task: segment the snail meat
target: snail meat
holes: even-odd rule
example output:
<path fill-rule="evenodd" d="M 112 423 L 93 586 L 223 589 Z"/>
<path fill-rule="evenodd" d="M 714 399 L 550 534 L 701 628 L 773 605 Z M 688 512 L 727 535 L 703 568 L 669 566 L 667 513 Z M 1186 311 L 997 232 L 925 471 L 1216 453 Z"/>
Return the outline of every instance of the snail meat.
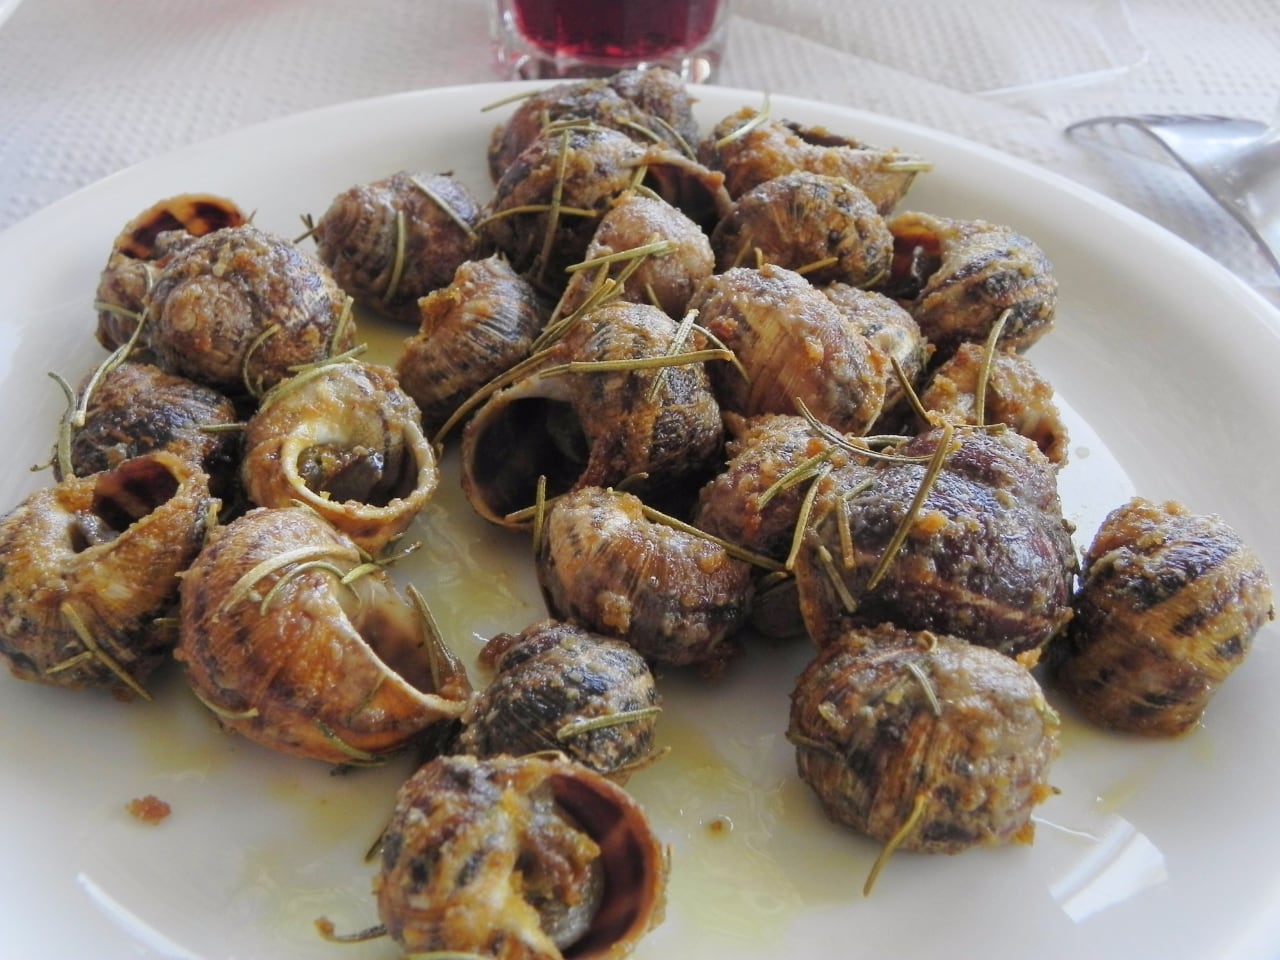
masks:
<path fill-rule="evenodd" d="M 436 490 L 440 474 L 432 448 L 423 431 L 418 407 L 398 384 L 391 368 L 351 359 L 323 363 L 298 373 L 270 390 L 245 428 L 241 480 L 247 497 L 258 506 L 283 507 L 299 501 L 351 537 L 359 547 L 374 556 L 402 534 Z"/>
<path fill-rule="evenodd" d="M 830 818 L 897 849 L 931 853 L 956 853 L 980 845 L 1033 842 L 1032 809 L 1054 792 L 1046 777 L 1059 751 L 1059 720 L 1030 671 L 1012 658 L 948 635 L 906 631 L 887 625 L 847 632 L 826 646 L 798 677 L 792 697 L 788 736 L 795 748 L 798 774 L 812 788 Z"/>
<path fill-rule="evenodd" d="M 1089 720 L 1109 728 L 1154 736 L 1176 736 L 1194 727 L 1222 683 L 1245 660 L 1257 631 L 1274 616 L 1271 585 L 1260 559 L 1219 516 L 1195 514 L 1176 501 L 1157 503 L 1136 497 L 1107 516 L 1085 554 L 1074 617 L 1066 632 L 1049 645 L 1046 658 L 1052 684 L 1063 691 Z"/>
<path fill-rule="evenodd" d="M 216 500 L 210 497 L 206 475 L 196 466 L 168 452 L 156 452 L 84 478 L 70 477 L 34 493 L 0 521 L 0 652 L 15 677 L 64 687 L 106 687 L 124 696 L 146 696 L 144 684 L 157 667 L 166 661 L 177 637 L 166 619 L 173 614 L 178 600 L 179 577 L 200 551 Z"/>
<path fill-rule="evenodd" d="M 546 310 L 532 285 L 513 270 L 505 259 L 496 255 L 460 264 L 448 286 L 427 295 L 418 302 L 419 332 L 404 340 L 395 370 L 401 387 L 419 405 L 425 430 L 430 434 L 441 428 L 458 407 L 481 387 L 529 355 L 535 339 L 545 324 Z"/>
<path fill-rule="evenodd" d="M 537 575 L 552 615 L 603 634 L 624 639 L 650 661 L 674 665 L 700 664 L 708 674 L 716 672 L 738 651 L 734 635 L 749 614 L 753 587 L 751 564 L 731 556 L 724 546 L 708 538 L 650 518 L 641 499 L 629 493 L 586 486 L 559 498 L 548 510 L 537 553 Z"/>
<path fill-rule="evenodd" d="M 730 214 L 720 221 L 710 236 L 720 271 L 735 266 L 756 266 L 763 261 L 801 272 L 816 286 L 839 281 L 858 287 L 870 287 L 887 278 L 893 259 L 894 239 L 880 213 L 862 190 L 846 179 L 799 171 L 769 179 L 738 197 Z"/>
<path fill-rule="evenodd" d="M 621 960 L 664 917 L 666 880 L 665 855 L 640 807 L 622 788 L 588 768 L 565 759 L 497 757 L 481 759 L 462 755 L 438 757 L 423 766 L 402 785 L 383 841 L 381 867 L 373 882 L 378 914 L 389 936 L 410 956 L 471 956 L 513 960 Z"/>
<path fill-rule="evenodd" d="M 478 756 L 521 755 L 551 751 L 560 753 L 622 783 L 633 769 L 652 758 L 660 699 L 648 664 L 634 648 L 621 641 L 595 634 L 574 625 L 546 619 L 517 634 L 498 634 L 481 650 L 480 661 L 496 668 L 496 675 L 468 706 L 458 744 L 460 751 Z"/>
<path fill-rule="evenodd" d="M 923 158 L 895 149 L 877 147 L 815 127 L 778 119 L 765 118 L 754 108 L 745 107 L 723 119 L 699 146 L 698 157 L 706 166 L 724 173 L 726 189 L 735 199 L 764 182 L 797 170 L 846 179 L 864 191 L 882 214 L 887 214 L 907 193 L 917 173 L 929 170 L 931 164 Z"/>
<path fill-rule="evenodd" d="M 1034 654 L 1067 623 L 1077 563 L 1069 525 L 1063 518 L 1053 467 L 1033 443 L 1010 430 L 988 431 L 936 428 L 895 448 L 896 459 L 879 461 L 843 476 L 837 471 L 829 488 L 820 493 L 795 566 L 802 614 L 809 633 L 820 646 L 834 640 L 848 627 L 890 622 L 902 628 L 953 634 L 1011 655 Z"/>
<path fill-rule="evenodd" d="M 475 230 L 482 208 L 465 185 L 455 175 L 401 171 L 389 177 L 352 187 L 335 198 L 313 229 L 318 258 L 329 267 L 339 286 L 363 305 L 409 323 L 417 319 L 417 299 L 450 283 L 458 266 L 477 255 L 480 244 Z"/>
<path fill-rule="evenodd" d="M 371 563 L 353 541 L 307 507 L 255 508 L 214 531 L 181 582 L 180 636 L 176 654 L 195 693 L 225 727 L 269 748 L 334 764 L 374 763 L 434 733 L 436 726 L 460 717 L 471 691 L 466 674 L 431 628 L 420 603 L 399 593 L 385 568 Z"/>
<path fill-rule="evenodd" d="M 160 366 L 229 394 L 232 398 L 257 397 L 290 374 L 293 367 L 313 363 L 353 348 L 355 327 L 349 321 L 349 300 L 334 280 L 327 267 L 289 242 L 247 224 L 198 237 L 173 254 L 159 271 L 148 296 L 144 338 Z"/>

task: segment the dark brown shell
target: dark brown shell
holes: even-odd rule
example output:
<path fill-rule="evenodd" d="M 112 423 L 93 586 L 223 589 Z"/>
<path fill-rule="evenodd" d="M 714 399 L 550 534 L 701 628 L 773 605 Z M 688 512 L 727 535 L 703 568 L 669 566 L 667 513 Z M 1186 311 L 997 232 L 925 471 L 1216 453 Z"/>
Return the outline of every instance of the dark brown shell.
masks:
<path fill-rule="evenodd" d="M 868 586 L 923 483 L 927 463 L 905 461 L 879 462 L 852 475 L 821 494 L 795 568 L 801 606 L 808 632 L 820 646 L 833 641 L 848 627 L 891 622 L 902 628 L 950 633 L 1012 655 L 1038 650 L 1068 622 L 1076 561 L 1070 525 L 1063 519 L 1054 469 L 1032 443 L 1011 431 L 964 431 L 959 431 L 902 544 L 892 556 L 878 584 Z M 935 428 L 896 449 L 903 457 L 932 458 L 945 432 Z"/>
<path fill-rule="evenodd" d="M 561 291 L 568 280 L 564 269 L 582 260 L 598 223 L 614 198 L 635 187 L 637 179 L 707 230 L 729 210 L 729 199 L 723 188 L 722 178 L 680 153 L 654 145 L 645 146 L 616 131 L 598 127 L 571 126 L 546 133 L 531 143 L 504 172 L 496 187 L 491 214 L 481 225 L 481 237 L 509 259 L 514 267 L 550 290 Z"/>
<path fill-rule="evenodd" d="M 792 698 L 788 736 L 795 747 L 798 773 L 819 798 L 828 816 L 884 844 L 896 838 L 898 849 L 953 854 L 978 845 L 1030 843 L 1034 836 L 1033 808 L 1052 793 L 1047 773 L 1058 752 L 1059 721 L 1030 672 L 1016 661 L 952 636 L 902 631 L 885 624 L 877 629 L 846 633 L 824 648 L 798 678 Z"/>
<path fill-rule="evenodd" d="M 524 374 L 486 401 L 467 424 L 462 439 L 461 476 L 464 491 L 475 510 L 491 522 L 528 526 L 529 518 L 510 521 L 507 515 L 534 505 L 539 476 L 547 477 L 547 498 L 584 485 L 610 486 L 632 477 L 640 481 L 639 490 L 660 491 L 701 481 L 721 455 L 724 428 L 703 362 L 697 361 L 656 369 L 591 369 L 575 373 L 569 363 L 626 362 L 664 357 L 671 353 L 678 328 L 673 320 L 654 306 L 616 302 L 584 315 Z M 697 349 L 692 341 L 681 353 Z"/>
<path fill-rule="evenodd" d="M 553 616 L 626 641 L 651 661 L 676 665 L 700 664 L 713 673 L 738 651 L 733 637 L 748 615 L 753 590 L 751 565 L 730 555 L 723 546 L 703 537 L 646 518 L 642 501 L 630 494 L 588 486 L 563 496 L 551 506 L 541 532 L 537 563 L 538 578 Z"/>
<path fill-rule="evenodd" d="M 465 400 L 480 388 L 527 356 L 547 314 L 533 287 L 513 270 L 503 257 L 494 256 L 461 264 L 449 285 L 418 301 L 419 332 L 405 340 L 395 369 L 402 388 L 419 405 L 425 430 L 433 435 Z"/>
<path fill-rule="evenodd" d="M 385 569 L 366 564 L 367 558 L 350 539 L 306 507 L 256 508 L 216 530 L 181 582 L 180 639 L 176 654 L 194 691 L 225 727 L 272 749 L 334 764 L 371 763 L 422 740 L 442 724 L 460 717 L 471 691 L 466 675 L 431 629 L 417 604 L 399 594 Z"/>
<path fill-rule="evenodd" d="M 1274 614 L 1271 584 L 1260 559 L 1219 516 L 1194 514 L 1178 502 L 1155 503 L 1136 497 L 1106 517 L 1084 557 L 1081 586 L 1075 601 L 1075 615 L 1066 633 L 1051 644 L 1047 656 L 1052 684 L 1063 691 L 1089 720 L 1110 728 L 1155 736 L 1174 736 L 1193 727 L 1222 683 L 1246 659 L 1256 633 Z"/>
<path fill-rule="evenodd" d="M 682 319 L 696 284 L 712 274 L 715 265 L 710 243 L 702 229 L 680 210 L 657 198 L 630 192 L 622 195 L 603 216 L 584 255 L 587 264 L 600 259 L 608 260 L 657 242 L 667 242 L 673 248 L 664 253 L 645 256 L 639 261 L 624 257 L 595 267 L 575 268 L 558 308 L 560 315 L 567 315 L 582 307 L 594 296 L 599 297 L 606 278 L 619 282 L 618 297 L 635 302 L 654 303 L 675 319 Z"/>
<path fill-rule="evenodd" d="M 401 321 L 417 321 L 417 299 L 449 283 L 458 267 L 478 254 L 479 238 L 474 229 L 480 218 L 481 206 L 466 186 L 454 175 L 404 171 L 371 183 L 358 185 L 337 196 L 313 229 L 318 258 L 330 268 L 338 285 L 360 303 Z"/>
<path fill-rule="evenodd" d="M 226 227 L 239 226 L 248 221 L 237 205 L 225 198 L 207 194 L 183 194 L 159 201 L 130 221 L 115 239 L 108 262 L 101 275 L 95 299 L 98 311 L 97 339 L 105 348 L 112 350 L 128 342 L 135 330 L 157 267 L 175 250 L 190 240 Z"/>
<path fill-rule="evenodd" d="M 104 686 L 124 695 L 142 694 L 147 679 L 168 656 L 177 636 L 164 619 L 173 613 L 178 597 L 179 577 L 199 552 L 217 502 L 210 497 L 204 472 L 169 452 L 160 452 L 126 461 L 115 468 L 83 478 L 72 477 L 34 493 L 0 521 L 0 653 L 16 677 L 67 687 Z"/>
<path fill-rule="evenodd" d="M 209 234 L 185 245 L 163 265 L 147 298 L 148 322 L 143 332 L 159 366 L 236 397 L 257 396 L 292 374 L 292 368 L 320 361 L 354 347 L 354 325 L 350 323 L 348 299 L 325 266 L 289 242 L 247 224 Z"/>
<path fill-rule="evenodd" d="M 689 305 L 699 311 L 699 323 L 735 353 L 744 372 L 724 364 L 711 367 L 717 394 L 724 408 L 749 416 L 767 413 L 800 414 L 802 402 L 817 419 L 844 433 L 864 434 L 881 414 L 891 369 L 886 369 L 884 355 L 874 349 L 827 297 L 796 272 L 768 264 L 758 269 L 736 267 L 703 281 Z"/>
<path fill-rule="evenodd" d="M 360 547 L 374 556 L 404 532 L 438 487 L 439 471 L 432 448 L 422 429 L 419 411 L 411 398 L 401 390 L 390 368 L 348 359 L 312 368 L 282 382 L 268 394 L 245 428 L 241 480 L 247 498 L 258 506 L 285 507 L 297 502 L 307 506 L 350 537 Z"/>
<path fill-rule="evenodd" d="M 613 129 L 643 143 L 657 142 L 690 153 L 698 138 L 697 126 L 692 114 L 692 101 L 680 76 L 663 68 L 622 71 L 608 78 L 576 80 L 558 83 L 523 100 L 509 119 L 494 130 L 488 152 L 488 164 L 495 183 L 521 152 L 543 133 L 548 124 L 582 123 Z"/>
<path fill-rule="evenodd" d="M 992 354 L 987 373 L 983 420 L 986 424 L 1002 423 L 1033 441 L 1056 467 L 1061 468 L 1068 460 L 1069 436 L 1055 403 L 1053 387 L 1042 377 L 1028 358 L 1006 350 L 997 350 Z M 960 346 L 954 355 L 934 371 L 927 387 L 920 395 L 921 405 L 958 423 L 975 424 L 977 415 L 976 394 L 987 351 L 983 344 L 965 343 Z"/>
<path fill-rule="evenodd" d="M 217 497 L 232 489 L 239 462 L 240 439 L 237 431 L 209 429 L 233 425 L 239 421 L 233 403 L 221 393 L 183 377 L 172 375 L 151 364 L 126 362 L 115 365 L 93 384 L 82 426 L 72 429 L 70 441 L 70 463 L 73 475 L 82 476 L 118 467 L 124 460 L 165 449 L 208 473 L 211 492 Z M 55 457 L 55 477 L 61 479 L 61 468 Z"/>
<path fill-rule="evenodd" d="M 591 633 L 574 625 L 548 620 L 533 624 L 517 635 L 501 634 L 491 639 L 481 651 L 481 660 L 496 667 L 496 675 L 467 708 L 458 744 L 461 751 L 478 756 L 519 755 L 557 751 L 619 782 L 625 782 L 631 771 L 651 758 L 655 748 L 655 732 L 660 699 L 648 664 L 634 648 L 624 642 Z"/>
<path fill-rule="evenodd" d="M 891 210 L 905 195 L 917 174 L 929 169 L 930 164 L 920 157 L 903 151 L 870 145 L 820 128 L 778 119 L 769 119 L 759 122 L 757 109 L 745 107 L 721 121 L 699 146 L 699 158 L 704 164 L 725 174 L 725 186 L 734 199 L 770 179 L 799 170 L 846 179 L 864 191 L 883 215 Z"/>
<path fill-rule="evenodd" d="M 840 281 L 858 287 L 870 287 L 887 278 L 893 261 L 894 240 L 883 218 L 864 192 L 846 179 L 799 171 L 770 179 L 739 196 L 731 212 L 715 228 L 710 238 L 719 271 L 735 266 L 758 266 L 762 261 L 802 272 L 816 286 Z"/>
<path fill-rule="evenodd" d="M 1054 325 L 1058 286 L 1047 256 L 1033 241 L 1009 227 L 980 220 L 956 220 L 911 211 L 892 217 L 888 225 L 895 238 L 895 262 L 886 290 L 905 303 L 936 352 L 935 361 L 947 359 L 964 341 L 984 342 L 998 319 L 1008 312 L 1000 337 L 1001 346 L 1021 351 L 1045 335 Z"/>
<path fill-rule="evenodd" d="M 450 756 L 437 758 L 419 769 L 400 789 L 382 847 L 381 869 L 373 884 L 380 919 L 399 948 L 414 955 L 483 956 L 506 960 L 617 960 L 630 954 L 642 937 L 663 919 L 666 891 L 666 858 L 640 807 L 622 789 L 588 768 L 564 759 Z"/>

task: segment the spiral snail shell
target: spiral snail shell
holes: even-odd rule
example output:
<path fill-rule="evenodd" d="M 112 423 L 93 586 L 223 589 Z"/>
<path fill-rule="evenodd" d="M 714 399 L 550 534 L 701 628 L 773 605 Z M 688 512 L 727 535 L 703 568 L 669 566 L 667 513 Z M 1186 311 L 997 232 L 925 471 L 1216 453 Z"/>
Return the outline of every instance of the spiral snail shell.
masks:
<path fill-rule="evenodd" d="M 437 489 L 440 474 L 430 443 L 424 435 L 417 406 L 400 388 L 391 368 L 349 359 L 322 364 L 298 373 L 269 392 L 245 428 L 241 480 L 247 497 L 258 506 L 283 507 L 295 502 L 303 503 L 343 532 L 368 553 L 374 556 L 403 533 Z"/>
<path fill-rule="evenodd" d="M 175 632 L 165 619 L 173 614 L 178 598 L 179 577 L 200 551 L 216 504 L 209 494 L 206 476 L 198 466 L 164 451 L 125 461 L 113 469 L 82 478 L 70 477 L 34 493 L 0 521 L 0 654 L 16 677 L 66 687 L 106 687 L 126 696 L 146 696 L 144 684 L 173 648 Z"/>
<path fill-rule="evenodd" d="M 1153 736 L 1177 736 L 1194 726 L 1223 682 L 1246 659 L 1256 633 L 1274 614 L 1271 585 L 1260 559 L 1219 516 L 1196 514 L 1177 501 L 1158 503 L 1136 497 L 1108 514 L 1084 556 L 1080 588 L 1074 602 L 1075 615 L 1066 632 L 1049 645 L 1046 658 L 1052 685 L 1064 692 L 1086 718 L 1104 727 Z"/>
<path fill-rule="evenodd" d="M 215 531 L 182 580 L 180 638 L 176 654 L 194 691 L 224 726 L 275 750 L 336 764 L 374 763 L 426 736 L 437 724 L 460 717 L 471 689 L 465 673 L 430 629 L 419 604 L 399 594 L 385 569 L 371 563 L 351 540 L 306 506 L 254 509 Z"/>
<path fill-rule="evenodd" d="M 586 767 L 562 758 L 445 756 L 423 765 L 401 788 L 383 841 L 381 868 L 374 882 L 378 913 L 389 935 L 405 952 L 414 955 L 480 956 L 511 960 L 617 960 L 630 954 L 642 937 L 663 919 L 666 893 L 666 858 L 639 805 L 620 787 Z"/>

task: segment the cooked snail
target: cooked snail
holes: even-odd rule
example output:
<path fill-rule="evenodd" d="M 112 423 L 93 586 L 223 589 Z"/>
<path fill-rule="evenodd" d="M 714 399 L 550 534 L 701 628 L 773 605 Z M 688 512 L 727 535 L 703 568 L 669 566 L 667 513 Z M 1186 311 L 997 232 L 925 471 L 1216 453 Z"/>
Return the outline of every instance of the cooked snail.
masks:
<path fill-rule="evenodd" d="M 716 226 L 710 237 L 719 270 L 767 262 L 801 272 L 815 285 L 837 282 L 868 288 L 887 278 L 893 259 L 894 239 L 883 218 L 864 192 L 848 180 L 799 170 L 767 180 L 738 197 L 731 212 Z"/>
<path fill-rule="evenodd" d="M 1034 441 L 1051 463 L 1060 468 L 1068 461 L 1069 434 L 1055 404 L 1053 388 L 1025 356 L 1003 349 L 989 351 L 977 343 L 960 344 L 955 354 L 935 370 L 920 397 L 921 405 L 958 423 L 976 424 L 980 418 L 986 424 L 1001 423 Z M 979 383 L 985 383 L 982 403 L 978 404 Z"/>
<path fill-rule="evenodd" d="M 635 649 L 624 642 L 595 634 L 574 625 L 548 620 L 530 626 L 517 635 L 499 633 L 481 650 L 481 661 L 497 669 L 494 677 L 468 706 L 458 744 L 460 751 L 478 756 L 519 755 L 556 751 L 622 783 L 634 768 L 646 762 L 653 754 L 659 698 L 649 666 Z"/>
<path fill-rule="evenodd" d="M 248 224 L 217 231 L 192 241 L 173 254 L 161 268 L 147 298 L 147 316 L 143 332 L 144 340 L 163 369 L 209 385 L 236 398 L 260 394 L 291 374 L 290 368 L 316 362 L 349 349 L 355 344 L 347 299 L 325 266 L 290 243 Z"/>
<path fill-rule="evenodd" d="M 405 340 L 395 368 L 402 389 L 419 405 L 425 430 L 432 435 L 470 395 L 526 357 L 546 319 L 546 311 L 531 284 L 517 274 L 503 258 L 497 255 L 461 264 L 448 286 L 435 291 L 418 301 L 419 332 Z"/>
<path fill-rule="evenodd" d="M 567 123 L 589 124 L 613 129 L 642 143 L 660 143 L 690 154 L 698 138 L 697 126 L 692 114 L 692 100 L 681 78 L 665 68 L 650 67 L 642 70 L 625 70 L 607 78 L 576 80 L 555 84 L 524 99 L 506 122 L 494 130 L 488 150 L 489 169 L 494 181 L 498 181 L 517 156 L 551 125 L 561 126 Z"/>
<path fill-rule="evenodd" d="M 606 279 L 618 284 L 617 296 L 635 302 L 653 303 L 674 319 L 682 319 L 696 284 L 712 274 L 715 264 L 710 242 L 702 229 L 680 210 L 660 199 L 629 191 L 623 195 L 604 213 L 585 252 L 583 263 L 571 266 L 572 275 L 558 307 L 559 314 L 568 315 L 603 294 Z"/>
<path fill-rule="evenodd" d="M 1074 617 L 1067 631 L 1049 646 L 1047 657 L 1051 679 L 1091 721 L 1115 729 L 1156 736 L 1175 736 L 1193 727 L 1222 683 L 1245 660 L 1257 631 L 1274 616 L 1270 581 L 1260 559 L 1219 516 L 1194 514 L 1178 502 L 1155 503 L 1136 497 L 1106 517 L 1085 555 Z"/>
<path fill-rule="evenodd" d="M 549 509 L 538 540 L 537 575 L 552 615 L 606 635 L 624 639 L 649 660 L 672 665 L 699 664 L 712 674 L 738 652 L 734 635 L 748 615 L 752 594 L 752 568 L 747 561 L 733 557 L 723 545 L 702 536 L 649 517 L 641 500 L 632 494 L 588 486 L 560 497 Z"/>
<path fill-rule="evenodd" d="M 792 697 L 788 737 L 795 747 L 798 774 L 815 792 L 828 816 L 896 849 L 933 853 L 955 853 L 980 845 L 1033 842 L 1032 809 L 1054 792 L 1046 777 L 1059 749 L 1059 721 L 1031 673 L 1023 665 L 994 651 L 944 634 L 906 631 L 887 625 L 843 634 L 825 647 L 798 678 Z"/>
<path fill-rule="evenodd" d="M 168 452 L 156 452 L 84 478 L 70 477 L 33 494 L 0 521 L 0 654 L 16 677 L 65 687 L 105 686 L 124 696 L 146 696 L 144 684 L 157 667 L 167 659 L 177 637 L 168 621 L 178 600 L 179 577 L 200 551 L 216 501 L 210 497 L 206 477 L 199 467 Z"/>
<path fill-rule="evenodd" d="M 335 764 L 373 763 L 416 742 L 462 713 L 471 690 L 465 673 L 430 627 L 418 600 L 401 596 L 384 568 L 370 563 L 353 541 L 305 506 L 255 509 L 216 530 L 181 582 L 180 639 L 176 653 L 196 694 L 224 726 L 264 746 Z"/>
<path fill-rule="evenodd" d="M 772 178 L 799 170 L 846 179 L 865 191 L 882 215 L 888 212 L 905 196 L 917 173 L 929 170 L 932 164 L 922 158 L 899 150 L 877 147 L 819 128 L 782 120 L 763 118 L 756 109 L 745 107 L 722 120 L 699 147 L 699 159 L 710 168 L 724 172 L 725 186 L 734 199 Z"/>
<path fill-rule="evenodd" d="M 796 414 L 807 408 L 818 419 L 843 433 L 863 433 L 881 416 L 889 378 L 893 375 L 882 352 L 875 350 L 836 306 L 797 272 L 769 264 L 756 269 L 738 266 L 702 282 L 689 305 L 698 311 L 699 323 L 735 353 L 740 368 L 715 364 L 710 369 L 720 402 L 726 409 L 750 416 L 766 413 Z"/>
<path fill-rule="evenodd" d="M 720 458 L 723 438 L 721 415 L 695 342 L 681 344 L 678 325 L 657 307 L 616 301 L 584 315 L 513 382 L 487 399 L 467 424 L 462 439 L 461 480 L 468 499 L 479 514 L 496 523 L 527 527 L 530 517 L 516 513 L 534 505 L 540 477 L 545 477 L 547 498 L 584 485 L 610 486 L 635 477 L 639 489 L 658 491 L 699 482 Z"/>
<path fill-rule="evenodd" d="M 95 300 L 98 313 L 97 339 L 105 348 L 112 350 L 127 343 L 134 334 L 157 269 L 171 253 L 192 239 L 223 228 L 238 226 L 246 222 L 245 216 L 231 200 L 209 194 L 183 194 L 159 201 L 130 221 L 117 237 L 99 282 Z"/>
<path fill-rule="evenodd" d="M 329 267 L 340 287 L 362 304 L 409 323 L 417 319 L 417 299 L 449 283 L 458 267 L 478 253 L 479 240 L 475 228 L 482 210 L 467 187 L 455 175 L 402 171 L 372 183 L 358 185 L 335 197 L 325 214 L 316 222 L 313 231 L 318 258 Z"/>
<path fill-rule="evenodd" d="M 895 238 L 895 259 L 887 290 L 906 303 L 926 338 L 937 349 L 936 362 L 949 357 L 963 341 L 984 342 L 998 321 L 1002 323 L 998 342 L 1004 347 L 1021 351 L 1042 337 L 1054 324 L 1058 287 L 1048 258 L 1032 240 L 1008 227 L 979 220 L 955 220 L 911 211 L 890 218 L 888 225 Z"/>
<path fill-rule="evenodd" d="M 801 608 L 809 633 L 820 646 L 833 641 L 848 627 L 891 622 L 904 629 L 950 633 L 1011 655 L 1035 652 L 1070 620 L 1072 586 L 1077 565 L 1069 524 L 1063 519 L 1054 469 L 1032 442 L 1011 431 L 958 430 L 952 435 L 950 426 L 928 431 L 893 450 L 897 456 L 848 473 L 832 473 L 833 486 L 821 492 L 795 568 Z"/>
<path fill-rule="evenodd" d="M 239 462 L 239 434 L 225 429 L 239 422 L 233 403 L 219 392 L 183 377 L 168 374 L 154 365 L 127 361 L 113 365 L 81 389 L 82 426 L 68 421 L 67 464 L 54 457 L 54 477 L 83 476 L 117 467 L 127 459 L 166 449 L 207 473 L 212 494 L 222 497 L 232 487 Z"/>
<path fill-rule="evenodd" d="M 640 807 L 620 787 L 586 767 L 564 759 L 448 756 L 424 764 L 400 789 L 382 847 L 381 869 L 373 882 L 378 912 L 389 936 L 412 956 L 489 957 L 505 960 L 616 960 L 629 954 L 645 934 L 662 920 L 665 904 L 666 858 Z"/>
<path fill-rule="evenodd" d="M 267 394 L 245 428 L 241 481 L 247 497 L 258 506 L 283 507 L 296 502 L 304 504 L 349 536 L 362 549 L 374 556 L 405 531 L 438 487 L 439 470 L 415 403 L 399 386 L 390 368 L 349 359 L 319 364 L 281 382 Z"/>

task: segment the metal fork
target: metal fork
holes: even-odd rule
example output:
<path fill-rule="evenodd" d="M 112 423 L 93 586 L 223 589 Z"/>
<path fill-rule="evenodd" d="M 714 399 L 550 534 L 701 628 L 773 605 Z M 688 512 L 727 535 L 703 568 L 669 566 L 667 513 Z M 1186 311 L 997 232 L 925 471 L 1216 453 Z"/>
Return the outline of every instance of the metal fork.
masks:
<path fill-rule="evenodd" d="M 1250 233 L 1272 266 L 1280 274 L 1280 114 L 1270 125 L 1257 121 L 1210 115 L 1136 115 L 1132 116 L 1102 116 L 1079 121 L 1066 127 L 1067 134 L 1098 125 L 1128 125 L 1153 138 L 1225 209 Z"/>

